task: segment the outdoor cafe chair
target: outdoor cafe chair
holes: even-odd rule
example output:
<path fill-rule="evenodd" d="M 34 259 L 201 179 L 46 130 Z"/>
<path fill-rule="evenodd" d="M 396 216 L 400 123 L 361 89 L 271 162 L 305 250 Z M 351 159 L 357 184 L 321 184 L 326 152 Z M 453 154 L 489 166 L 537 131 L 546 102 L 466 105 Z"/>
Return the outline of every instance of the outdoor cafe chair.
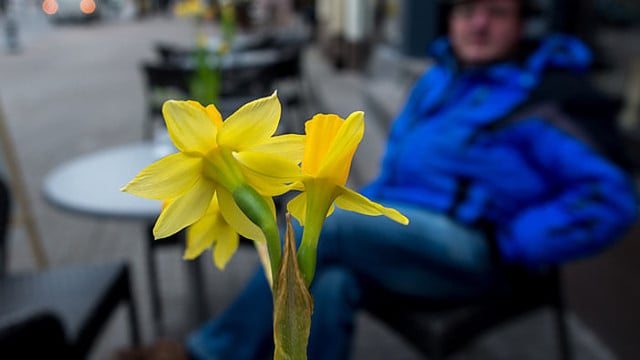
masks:
<path fill-rule="evenodd" d="M 430 360 L 442 360 L 465 349 L 475 340 L 502 325 L 515 321 L 524 316 L 538 310 L 549 308 L 553 313 L 553 325 L 557 339 L 559 360 L 572 360 L 572 352 L 559 271 L 556 266 L 533 273 L 514 268 L 511 272 L 511 282 L 513 286 L 510 290 L 496 293 L 474 301 L 456 303 L 431 301 L 398 295 L 379 288 L 369 288 L 364 305 L 365 311 L 385 324 L 405 339 Z"/>
<path fill-rule="evenodd" d="M 17 358 L 49 358 L 82 359 L 87 357 L 98 337 L 121 303 L 128 305 L 128 322 L 130 329 L 131 342 L 137 345 L 140 341 L 138 327 L 136 306 L 131 289 L 129 267 L 125 262 L 119 262 L 96 265 L 84 265 L 17 273 L 7 272 L 6 261 L 0 271 L 0 357 Z M 0 181 L 0 258 L 7 259 L 7 233 L 11 209 L 11 198 L 9 190 L 4 181 Z"/>
<path fill-rule="evenodd" d="M 183 100 L 190 99 L 190 82 L 196 72 L 195 68 L 176 64 L 160 62 L 142 62 L 141 67 L 145 93 L 147 115 L 143 123 L 143 139 L 149 139 L 153 138 L 153 131 L 156 126 L 163 123 L 161 111 L 163 102 L 170 99 Z M 222 113 L 227 116 L 248 100 L 268 95 L 272 92 L 273 79 L 269 67 L 262 66 L 253 68 L 249 67 L 241 68 L 228 67 L 221 70 L 221 82 L 217 106 Z"/>
<path fill-rule="evenodd" d="M 290 127 L 290 132 L 300 132 L 302 128 L 302 123 L 308 116 L 304 78 L 302 68 L 302 56 L 306 45 L 303 37 L 287 35 L 267 34 L 252 41 L 235 47 L 226 55 L 228 59 L 239 58 L 241 63 L 234 66 L 234 61 L 230 61 L 231 67 L 227 65 L 223 76 L 223 92 L 229 93 L 229 87 L 235 94 L 240 90 L 246 91 L 250 83 L 253 88 L 263 92 L 270 92 L 277 88 L 283 107 L 284 123 Z M 195 49 L 163 42 L 155 44 L 155 49 L 160 63 L 169 66 L 179 67 L 192 66 L 197 53 Z M 220 57 L 213 51 L 209 51 L 206 56 L 211 62 Z M 257 60 L 257 66 L 250 66 L 252 57 Z M 268 58 L 268 61 L 260 60 L 261 57 Z"/>
<path fill-rule="evenodd" d="M 68 359 L 73 358 L 70 344 L 67 342 L 63 325 L 57 316 L 48 311 L 27 313 L 18 313 L 12 316 L 7 316 L 0 318 L 0 353 L 5 357 L 13 359 L 23 358 L 24 359 L 41 359 L 51 357 L 55 357 L 63 359 Z M 33 340 L 38 338 L 37 345 Z"/>

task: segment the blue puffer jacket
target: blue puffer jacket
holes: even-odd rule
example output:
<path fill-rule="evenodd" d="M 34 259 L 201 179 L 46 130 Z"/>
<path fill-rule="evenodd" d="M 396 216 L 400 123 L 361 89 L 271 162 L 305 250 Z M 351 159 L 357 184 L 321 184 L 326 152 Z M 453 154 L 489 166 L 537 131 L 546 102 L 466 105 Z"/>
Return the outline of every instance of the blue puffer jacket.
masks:
<path fill-rule="evenodd" d="M 467 224 L 489 223 L 493 225 L 498 250 L 505 261 L 533 267 L 556 263 L 592 254 L 618 239 L 637 217 L 637 201 L 632 183 L 625 172 L 599 154 L 594 148 L 540 116 L 525 117 L 488 131 L 492 124 L 508 115 L 524 102 L 549 70 L 584 71 L 592 59 L 587 48 L 576 39 L 565 35 L 552 35 L 542 41 L 537 49 L 524 61 L 503 62 L 479 69 L 459 71 L 446 38 L 436 42 L 433 49 L 437 62 L 419 79 L 403 110 L 393 124 L 380 176 L 362 191 L 374 199 L 407 202 L 448 214 Z"/>

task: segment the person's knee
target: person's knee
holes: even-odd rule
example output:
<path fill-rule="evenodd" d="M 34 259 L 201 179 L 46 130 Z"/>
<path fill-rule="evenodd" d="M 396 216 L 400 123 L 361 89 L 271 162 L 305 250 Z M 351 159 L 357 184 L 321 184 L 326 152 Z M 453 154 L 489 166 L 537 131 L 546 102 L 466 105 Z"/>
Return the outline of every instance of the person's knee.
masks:
<path fill-rule="evenodd" d="M 318 263 L 323 263 L 336 265 L 352 255 L 353 250 L 350 244 L 358 239 L 357 228 L 354 224 L 358 222 L 356 217 L 354 220 L 354 216 L 362 216 L 364 215 L 352 213 L 341 209 L 336 209 L 333 214 L 326 219 L 324 223 L 318 245 Z"/>
<path fill-rule="evenodd" d="M 346 303 L 353 306 L 359 302 L 361 293 L 359 284 L 355 275 L 350 271 L 341 267 L 329 267 L 318 272 L 310 290 L 314 295 L 316 305 L 320 305 L 320 302 L 336 303 L 337 302 Z"/>

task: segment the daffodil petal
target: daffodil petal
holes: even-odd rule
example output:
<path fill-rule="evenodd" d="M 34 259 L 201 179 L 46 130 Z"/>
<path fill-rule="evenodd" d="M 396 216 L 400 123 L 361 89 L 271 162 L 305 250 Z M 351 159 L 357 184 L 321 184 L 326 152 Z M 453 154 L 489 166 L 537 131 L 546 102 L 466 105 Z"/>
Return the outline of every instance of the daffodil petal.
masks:
<path fill-rule="evenodd" d="M 293 183 L 290 187 L 290 190 L 295 191 L 305 191 L 304 181 L 305 177 L 304 174 L 302 178 L 297 181 Z"/>
<path fill-rule="evenodd" d="M 183 259 L 188 260 L 192 260 L 196 258 L 212 246 L 217 235 L 219 226 L 216 226 L 216 213 L 212 214 L 207 214 L 190 226 L 187 231 L 186 246 L 185 251 L 183 255 Z"/>
<path fill-rule="evenodd" d="M 205 111 L 211 120 L 217 128 L 221 128 L 223 124 L 223 121 L 222 116 L 218 109 L 212 104 L 209 104 L 205 109 Z"/>
<path fill-rule="evenodd" d="M 216 143 L 217 127 L 202 106 L 189 101 L 184 101 L 168 100 L 163 105 L 162 110 L 169 134 L 174 144 L 180 151 L 190 153 L 197 153 L 204 155 L 208 153 Z"/>
<path fill-rule="evenodd" d="M 300 168 L 293 161 L 278 155 L 249 151 L 244 151 L 234 154 L 234 157 L 246 168 L 265 177 L 272 178 L 277 181 L 292 181 L 298 179 L 300 176 Z"/>
<path fill-rule="evenodd" d="M 335 210 L 335 205 L 333 204 L 332 203 L 327 212 L 326 218 L 327 217 L 329 217 Z"/>
<path fill-rule="evenodd" d="M 225 224 L 218 227 L 218 236 L 213 253 L 213 259 L 214 263 L 219 269 L 223 270 L 235 252 L 237 251 L 239 243 L 239 237 L 237 232 L 232 229 L 232 227 L 225 223 Z"/>
<path fill-rule="evenodd" d="M 219 189 L 217 193 L 221 213 L 225 220 L 234 230 L 245 238 L 257 241 L 266 241 L 266 239 L 260 228 L 249 219 L 236 204 L 230 192 L 224 189 Z M 274 208 L 274 214 L 275 212 L 275 206 Z"/>
<path fill-rule="evenodd" d="M 217 128 L 221 127 L 223 123 L 222 115 L 221 114 L 214 104 L 210 104 L 205 107 L 197 101 L 191 100 L 186 100 L 189 104 L 197 107 L 204 111 Z"/>
<path fill-rule="evenodd" d="M 148 166 L 138 174 L 126 185 L 121 190 L 131 194 L 145 198 L 160 200 L 175 198 L 183 194 L 193 186 L 200 176 L 201 158 L 187 156 L 182 153 L 176 153 L 165 157 Z"/>
<path fill-rule="evenodd" d="M 304 227 L 307 202 L 307 197 L 306 193 L 302 192 L 289 201 L 287 205 L 287 211 Z"/>
<path fill-rule="evenodd" d="M 157 239 L 167 237 L 176 233 L 185 227 L 191 225 L 202 217 L 205 213 L 215 192 L 215 186 L 211 182 L 201 178 L 196 182 L 192 188 L 183 195 L 170 202 L 166 208 L 161 213 L 157 220 L 153 230 L 154 237 Z"/>
<path fill-rule="evenodd" d="M 274 136 L 267 141 L 251 148 L 246 150 L 279 155 L 292 161 L 298 164 L 301 162 L 303 157 L 305 144 L 305 136 L 297 134 L 288 134 L 286 135 Z"/>
<path fill-rule="evenodd" d="M 344 123 L 343 119 L 334 114 L 316 114 L 313 118 L 305 123 L 305 130 L 306 134 L 304 155 L 302 165 L 302 171 L 306 174 L 313 176 L 317 176 L 323 160 L 328 152 L 337 133 Z"/>
<path fill-rule="evenodd" d="M 339 130 L 331 146 L 322 161 L 318 173 L 318 177 L 324 177 L 335 178 L 340 185 L 344 185 L 348 176 L 353 156 L 364 134 L 364 113 L 360 111 L 352 113 L 345 121 L 343 125 Z"/>
<path fill-rule="evenodd" d="M 280 119 L 281 111 L 280 103 L 275 92 L 270 96 L 255 100 L 244 105 L 224 121 L 223 125 L 218 136 L 218 142 L 222 147 L 226 147 L 232 150 L 237 151 L 243 150 L 262 143 L 266 141 L 275 133 Z"/>
<path fill-rule="evenodd" d="M 360 194 L 347 188 L 342 187 L 342 193 L 336 198 L 335 205 L 342 209 L 349 211 L 360 213 L 365 215 L 376 216 L 383 215 L 399 223 L 406 225 L 410 222 L 404 215 L 394 209 L 385 207 L 372 201 Z"/>
<path fill-rule="evenodd" d="M 257 174 L 246 169 L 243 169 L 243 174 L 248 184 L 249 184 L 260 194 L 266 196 L 278 196 L 284 194 L 292 189 L 293 184 L 283 183 L 272 181 L 274 179 L 261 176 Z"/>
<path fill-rule="evenodd" d="M 235 157 L 241 165 L 241 169 L 248 183 L 253 187 L 261 194 L 270 196 L 279 195 L 289 190 L 291 183 L 300 178 L 300 168 L 293 162 L 280 156 L 276 155 L 254 152 L 244 151 L 235 154 Z"/>

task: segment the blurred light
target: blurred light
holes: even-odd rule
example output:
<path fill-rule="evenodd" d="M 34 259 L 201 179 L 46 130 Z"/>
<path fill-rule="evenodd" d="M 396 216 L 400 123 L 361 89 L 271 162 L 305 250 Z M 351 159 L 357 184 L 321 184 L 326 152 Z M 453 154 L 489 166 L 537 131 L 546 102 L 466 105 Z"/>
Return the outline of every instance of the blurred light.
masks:
<path fill-rule="evenodd" d="M 42 4 L 42 9 L 46 15 L 52 15 L 56 13 L 58 9 L 59 5 L 58 4 L 55 0 L 45 0 Z"/>
<path fill-rule="evenodd" d="M 80 5 L 80 7 L 81 11 L 85 14 L 90 14 L 94 12 L 96 8 L 96 4 L 95 4 L 94 0 L 81 0 Z"/>

